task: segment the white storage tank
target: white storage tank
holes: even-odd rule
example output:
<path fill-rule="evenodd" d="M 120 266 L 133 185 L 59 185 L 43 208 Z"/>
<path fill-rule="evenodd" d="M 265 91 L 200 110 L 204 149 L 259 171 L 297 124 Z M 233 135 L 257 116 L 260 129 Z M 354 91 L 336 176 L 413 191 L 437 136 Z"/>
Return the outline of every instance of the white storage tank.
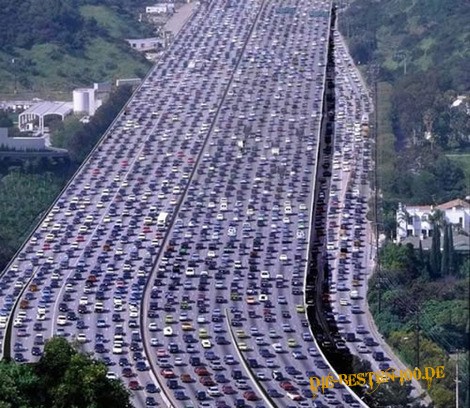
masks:
<path fill-rule="evenodd" d="M 89 97 L 89 89 L 85 88 L 81 88 L 73 90 L 73 109 L 74 113 L 81 113 L 79 112 L 89 113 L 90 104 Z"/>

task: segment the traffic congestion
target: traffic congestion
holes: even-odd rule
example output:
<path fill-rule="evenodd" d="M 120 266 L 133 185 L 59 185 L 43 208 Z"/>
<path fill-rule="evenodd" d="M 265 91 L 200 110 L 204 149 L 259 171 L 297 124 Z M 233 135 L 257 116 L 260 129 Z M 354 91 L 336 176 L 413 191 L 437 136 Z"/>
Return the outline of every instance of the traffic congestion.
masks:
<path fill-rule="evenodd" d="M 308 378 L 326 376 L 333 370 L 322 354 L 307 321 L 304 293 L 323 104 L 331 12 L 331 1 L 230 0 L 203 2 L 119 115 L 101 141 L 1 277 L 0 335 L 4 354 L 8 324 L 13 327 L 9 340 L 12 358 L 18 362 L 38 361 L 48 337 L 63 336 L 108 365 L 109 379 L 122 379 L 132 392 L 134 406 L 213 407 L 358 407 L 364 405 L 349 389 L 339 385 L 313 399 Z M 363 272 L 356 273 L 355 252 L 363 263 L 370 257 L 362 242 L 368 239 L 365 221 L 368 167 L 367 141 L 357 139 L 355 124 L 371 107 L 354 77 L 352 89 L 339 69 L 339 90 L 346 101 L 338 107 L 344 135 L 335 146 L 328 224 L 328 248 L 333 266 L 331 291 L 350 293 L 349 299 L 337 296 L 338 324 L 344 324 L 346 336 L 360 327 L 348 327 L 350 314 L 360 316 L 363 311 L 352 295 L 364 282 Z M 348 212 L 338 215 L 336 202 L 347 203 L 351 218 L 360 226 L 341 227 Z M 340 257 L 342 240 L 358 249 Z M 364 156 L 355 154 L 353 149 L 364 150 Z"/>

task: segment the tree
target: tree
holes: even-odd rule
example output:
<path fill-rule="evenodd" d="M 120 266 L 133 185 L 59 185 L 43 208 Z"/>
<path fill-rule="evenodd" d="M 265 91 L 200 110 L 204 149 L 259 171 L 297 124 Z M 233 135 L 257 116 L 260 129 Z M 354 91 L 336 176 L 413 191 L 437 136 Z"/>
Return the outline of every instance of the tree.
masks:
<path fill-rule="evenodd" d="M 431 272 L 431 276 L 434 280 L 440 276 L 441 264 L 441 251 L 440 228 L 437 223 L 438 222 L 433 222 L 433 229 L 431 250 L 430 259 Z"/>
<path fill-rule="evenodd" d="M 16 407 L 23 408 L 27 408 L 31 407 L 40 388 L 39 378 L 30 365 L 21 365 L 3 362 L 0 362 L 0 407 L 11 408 Z"/>
<path fill-rule="evenodd" d="M 9 128 L 13 126 L 13 122 L 12 121 L 8 115 L 8 113 L 3 110 L 0 110 L 0 128 Z"/>
<path fill-rule="evenodd" d="M 441 259 L 440 274 L 441 276 L 445 276 L 449 274 L 449 251 L 450 253 L 449 244 L 449 226 L 445 224 L 444 228 L 443 245 L 443 249 Z"/>
<path fill-rule="evenodd" d="M 129 392 L 120 380 L 110 380 L 106 377 L 107 367 L 101 362 L 92 359 L 86 355 L 80 353 L 63 338 L 53 338 L 46 343 L 44 353 L 38 363 L 20 365 L 13 362 L 5 363 L 0 363 L 0 408 L 132 408 Z"/>

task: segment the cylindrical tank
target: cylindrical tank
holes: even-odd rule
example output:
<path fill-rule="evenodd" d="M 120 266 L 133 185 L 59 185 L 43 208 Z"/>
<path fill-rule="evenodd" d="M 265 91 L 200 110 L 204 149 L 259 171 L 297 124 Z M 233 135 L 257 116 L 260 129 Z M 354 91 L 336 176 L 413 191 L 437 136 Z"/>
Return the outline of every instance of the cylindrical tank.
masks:
<path fill-rule="evenodd" d="M 83 112 L 84 112 L 88 113 L 89 109 L 89 91 L 90 90 L 81 88 L 82 89 L 77 89 L 73 90 L 73 109 L 74 113 Z"/>

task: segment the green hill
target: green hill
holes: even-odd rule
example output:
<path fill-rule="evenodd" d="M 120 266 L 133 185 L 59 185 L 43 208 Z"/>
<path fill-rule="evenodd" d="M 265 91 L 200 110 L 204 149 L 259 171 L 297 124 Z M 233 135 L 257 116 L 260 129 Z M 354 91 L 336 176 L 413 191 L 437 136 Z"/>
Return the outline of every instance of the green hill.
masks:
<path fill-rule="evenodd" d="M 128 38 L 153 35 L 151 27 L 138 23 L 137 16 L 143 5 L 143 1 L 115 0 L 94 1 L 90 0 L 46 0 L 39 2 L 32 0 L 17 2 L 10 0 L 0 0 L 0 9 L 2 9 L 2 25 L 0 25 L 0 93 L 5 94 L 13 93 L 15 82 L 19 93 L 31 91 L 39 92 L 68 91 L 78 86 L 88 85 L 93 82 L 108 80 L 118 77 L 128 77 L 143 76 L 151 65 L 142 55 L 130 49 L 124 39 Z"/>
<path fill-rule="evenodd" d="M 375 62 L 380 66 L 379 80 L 393 84 L 392 101 L 392 118 L 396 136 L 399 144 L 423 142 L 425 131 L 430 131 L 434 136 L 433 141 L 435 145 L 445 149 L 464 149 L 469 146 L 470 121 L 463 109 L 451 109 L 450 105 L 454 102 L 457 95 L 469 93 L 470 81 L 470 27 L 470 8 L 467 0 L 390 0 L 386 1 L 368 0 L 354 0 L 340 16 L 340 31 L 346 36 L 353 57 L 363 65 Z"/>

